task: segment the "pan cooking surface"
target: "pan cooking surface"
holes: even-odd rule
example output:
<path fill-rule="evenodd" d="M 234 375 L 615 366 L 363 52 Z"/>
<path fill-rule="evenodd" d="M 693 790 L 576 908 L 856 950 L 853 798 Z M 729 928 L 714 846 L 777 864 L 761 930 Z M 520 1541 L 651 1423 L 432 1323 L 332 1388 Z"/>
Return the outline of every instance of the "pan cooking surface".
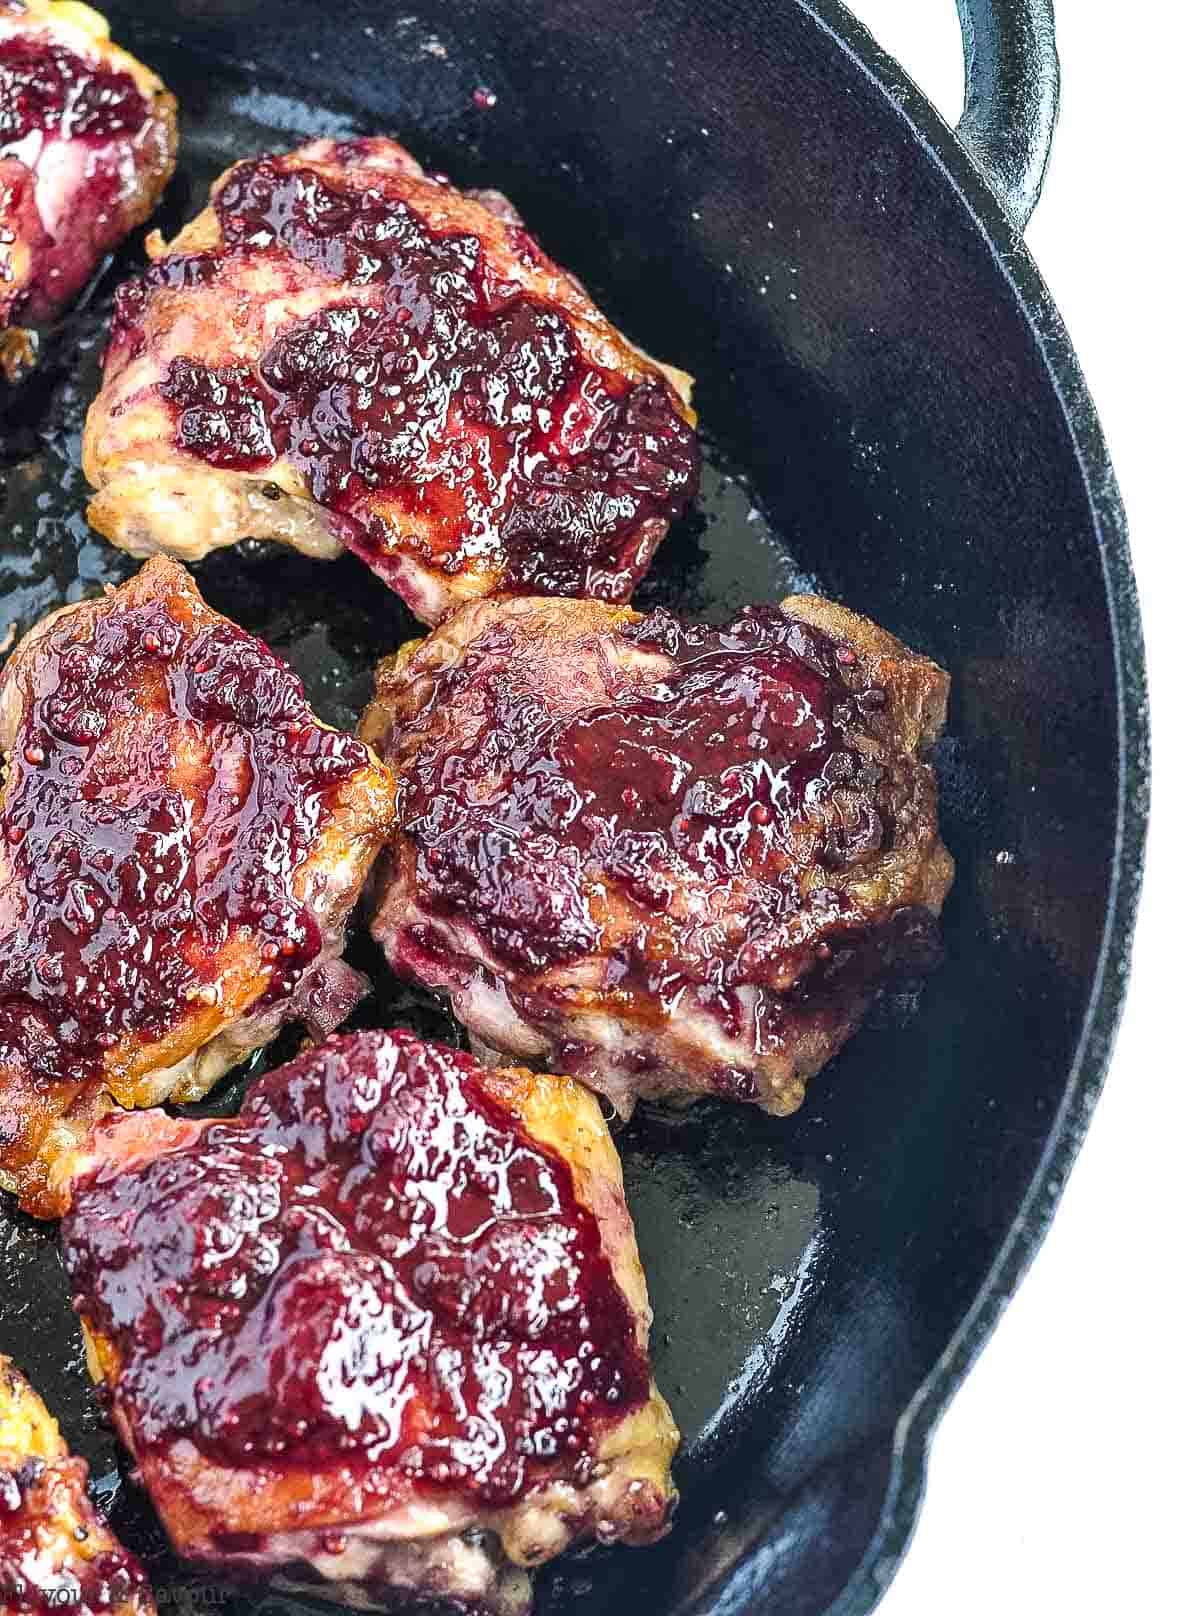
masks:
<path fill-rule="evenodd" d="M 795 1124 L 704 1106 L 685 1119 L 645 1113 L 619 1135 L 628 1189 L 655 1311 L 652 1351 L 660 1386 L 673 1407 L 687 1444 L 677 1471 L 682 1488 L 771 1374 L 815 1286 L 820 1187 L 795 1158 Z M 42 369 L 7 405 L 0 426 L 5 486 L 0 514 L 0 645 L 49 611 L 128 578 L 139 564 L 90 532 L 83 511 L 89 489 L 79 467 L 80 435 L 88 402 L 96 391 L 113 289 L 143 260 L 131 242 L 54 341 Z M 322 564 L 275 546 L 252 542 L 211 556 L 194 570 L 207 602 L 264 638 L 298 671 L 320 717 L 351 729 L 371 692 L 375 661 L 424 630 L 400 602 L 353 557 Z M 12 1213 L 0 1225 L 0 1346 L 26 1368 L 92 1471 L 92 1489 L 130 1545 L 148 1557 L 160 1600 L 202 1606 L 219 1595 L 177 1567 L 94 1402 L 52 1230 Z M 817 577 L 800 569 L 716 444 L 706 443 L 700 491 L 694 508 L 666 539 L 634 603 L 711 619 L 729 616 L 741 605 L 820 587 Z M 155 220 L 168 236 L 204 204 L 209 184 L 228 163 L 260 151 L 284 151 L 314 135 L 372 133 L 347 110 L 299 102 L 286 92 L 228 71 L 198 120 L 178 71 L 169 77 L 182 101 L 180 169 Z M 455 1022 L 431 995 L 396 984 L 364 930 L 353 936 L 346 958 L 371 975 L 376 990 L 349 1025 L 407 1025 L 426 1036 L 460 1042 Z M 295 1052 L 287 1034 L 236 1071 L 194 1114 L 236 1110 L 248 1078 Z M 219 1599 L 223 1609 L 304 1607 L 305 1601 L 233 1593 Z M 543 1579 L 543 1598 L 571 1597 L 570 1571 Z M 606 1557 L 595 1551 L 579 1558 L 584 1567 Z"/>

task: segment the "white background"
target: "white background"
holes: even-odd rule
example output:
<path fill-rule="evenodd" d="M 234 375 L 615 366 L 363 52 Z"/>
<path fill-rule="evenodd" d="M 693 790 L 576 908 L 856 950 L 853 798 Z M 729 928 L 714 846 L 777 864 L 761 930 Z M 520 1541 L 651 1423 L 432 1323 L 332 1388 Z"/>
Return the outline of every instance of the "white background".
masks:
<path fill-rule="evenodd" d="M 1200 286 L 1196 59 L 1200 34 L 1191 0 L 1057 0 L 1063 105 L 1048 180 L 1026 238 L 1065 320 L 1104 425 L 1128 514 L 1147 639 L 1154 757 L 1150 848 L 1128 1005 L 1108 1081 L 1058 1215 L 1030 1273 L 934 1438 L 926 1502 L 911 1549 L 882 1605 L 882 1616 L 1041 1616 L 1042 1612 L 1166 1616 L 1200 1609 L 1192 1551 L 1200 1502 L 1200 1354 L 1197 1350 L 1200 1117 L 1195 1005 L 1200 1004 L 1199 796 L 1200 660 L 1197 473 L 1200 469 L 1197 314 Z M 962 65 L 953 0 L 849 0 L 852 8 L 953 123 L 961 107 Z"/>

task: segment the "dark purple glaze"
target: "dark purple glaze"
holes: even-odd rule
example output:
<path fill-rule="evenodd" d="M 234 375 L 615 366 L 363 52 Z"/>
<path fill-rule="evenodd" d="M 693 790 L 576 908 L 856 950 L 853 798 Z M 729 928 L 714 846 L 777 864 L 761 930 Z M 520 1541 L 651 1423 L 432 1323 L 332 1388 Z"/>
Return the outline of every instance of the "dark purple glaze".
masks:
<path fill-rule="evenodd" d="M 93 614 L 87 638 L 78 639 L 74 616 L 47 630 L 28 653 L 17 652 L 2 676 L 22 704 L 0 822 L 10 866 L 0 891 L 5 917 L 0 960 L 0 1059 L 26 1069 L 36 1086 L 88 1079 L 120 1039 L 152 1040 L 176 1023 L 217 972 L 213 954 L 243 926 L 274 973 L 268 997 L 289 991 L 321 946 L 318 924 L 292 895 L 291 880 L 324 826 L 336 789 L 370 759 L 360 742 L 316 725 L 298 679 L 264 644 L 224 620 L 202 616 L 195 628 L 184 596 L 170 596 L 126 607 L 121 595 Z"/>
<path fill-rule="evenodd" d="M 84 285 L 99 261 L 146 212 L 171 169 L 170 138 L 166 116 L 156 117 L 154 97 L 141 89 L 131 74 L 62 41 L 53 27 L 19 8 L 0 5 L 0 113 L 0 333 L 13 326 L 22 331 L 49 323 Z M 0 350 L 10 380 L 32 359 L 33 348 L 12 341 Z"/>
<path fill-rule="evenodd" d="M 212 369 L 179 356 L 171 361 L 160 389 L 165 397 L 179 407 L 177 437 L 179 446 L 219 467 L 243 468 L 267 464 L 276 458 L 268 416 L 270 404 L 257 383 L 254 368 L 240 363 Z"/>
<path fill-rule="evenodd" d="M 400 775 L 400 824 L 417 846 L 417 883 L 426 906 L 462 914 L 503 961 L 519 970 L 538 971 L 579 958 L 601 945 L 601 931 L 587 901 L 597 877 L 629 896 L 654 926 L 655 916 L 703 923 L 684 896 L 702 891 L 713 944 L 655 961 L 638 931 L 609 969 L 613 988 L 632 970 L 665 998 L 685 976 L 721 987 L 770 979 L 779 964 L 779 929 L 805 906 L 838 910 L 837 894 L 811 880 L 811 863 L 835 870 L 885 845 L 890 829 L 874 799 L 883 771 L 853 738 L 868 729 L 883 692 L 851 690 L 838 646 L 822 631 L 766 607 L 748 609 L 726 627 L 686 626 L 660 612 L 616 631 L 627 640 L 672 659 L 663 677 L 564 716 L 554 715 L 510 669 L 504 630 L 493 630 L 469 647 L 461 662 L 433 678 L 426 713 L 465 700 L 488 715 L 481 734 L 472 725 L 462 748 L 422 748 Z M 813 860 L 799 864 L 794 839 L 840 787 L 852 789 L 856 812 L 825 815 Z"/>
<path fill-rule="evenodd" d="M 15 145 L 34 130 L 58 141 L 83 139 L 99 143 L 137 132 L 147 120 L 147 105 L 142 93 L 129 73 L 83 58 L 49 34 L 32 30 L 0 37 L 0 156 L 8 156 Z"/>
<path fill-rule="evenodd" d="M 468 1489 L 490 1504 L 510 1503 L 538 1479 L 585 1470 L 597 1431 L 646 1401 L 649 1382 L 632 1314 L 616 1282 L 592 1213 L 577 1201 L 568 1164 L 490 1096 L 474 1059 L 398 1031 L 337 1037 L 258 1082 L 238 1119 L 211 1124 L 193 1142 L 132 1172 L 106 1167 L 79 1189 L 63 1228 L 63 1256 L 84 1318 L 119 1349 L 115 1403 L 130 1422 L 138 1454 L 184 1436 L 215 1460 L 231 1464 L 371 1465 L 420 1484 Z"/>
<path fill-rule="evenodd" d="M 58 1460 L 52 1464 L 34 1456 L 9 1469 L 0 1452 L 0 1610 L 7 1616 L 67 1612 L 71 1616 L 90 1616 L 140 1602 L 150 1594 L 146 1574 L 138 1559 L 118 1544 L 85 1558 L 92 1509 L 86 1495 L 87 1467 L 81 1459 Z M 81 1539 L 76 1537 L 61 1519 L 80 1518 Z"/>
<path fill-rule="evenodd" d="M 347 542 L 388 577 L 391 530 L 380 513 L 415 526 L 410 542 L 428 563 L 452 574 L 480 561 L 499 570 L 505 588 L 627 597 L 665 526 L 692 498 L 699 468 L 696 441 L 662 381 L 631 381 L 587 362 L 564 314 L 497 277 L 475 235 L 433 232 L 385 185 L 336 188 L 318 172 L 267 158 L 237 166 L 213 200 L 230 264 L 264 253 L 305 273 L 302 284 L 332 280 L 355 293 L 280 331 L 256 364 L 205 365 L 177 357 L 168 366 L 160 391 L 176 409 L 178 446 L 218 466 L 258 471 L 283 456 L 304 475 L 315 500 L 342 516 Z M 116 342 L 135 342 L 145 294 L 129 292 L 117 312 Z M 538 254 L 524 233 L 513 229 L 514 251 Z M 210 280 L 223 259 L 201 255 L 202 278 Z M 164 284 L 156 267 L 145 285 Z M 178 258 L 168 273 L 181 285 Z"/>

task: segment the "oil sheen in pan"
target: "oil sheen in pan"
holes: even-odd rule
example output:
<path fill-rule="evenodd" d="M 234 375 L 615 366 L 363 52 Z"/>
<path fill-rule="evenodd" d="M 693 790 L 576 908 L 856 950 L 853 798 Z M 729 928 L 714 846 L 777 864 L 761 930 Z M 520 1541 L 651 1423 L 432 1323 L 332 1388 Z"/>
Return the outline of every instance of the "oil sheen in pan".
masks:
<path fill-rule="evenodd" d="M 653 1347 L 658 1377 L 685 1434 L 680 1485 L 704 1473 L 706 1450 L 736 1426 L 740 1406 L 776 1362 L 820 1278 L 819 1199 L 808 1146 L 798 1149 L 793 1130 L 756 1113 L 702 1106 L 682 1119 L 646 1112 L 623 1131 L 619 1141 L 656 1315 Z M 0 649 L 47 612 L 130 576 L 137 564 L 91 533 L 83 516 L 88 490 L 78 464 L 83 416 L 95 391 L 112 289 L 141 259 L 132 243 L 99 281 L 89 304 L 69 318 L 38 376 L 0 406 Z M 317 713 L 333 724 L 352 727 L 371 690 L 373 663 L 421 630 L 396 598 L 352 557 L 324 565 L 262 543 L 213 554 L 196 571 L 207 601 L 266 639 L 300 672 Z M 180 1574 L 138 1489 L 125 1483 L 117 1449 L 90 1392 L 52 1231 L 7 1213 L 0 1216 L 0 1346 L 28 1367 L 71 1441 L 92 1463 L 93 1491 L 177 1605 L 197 1603 L 206 1590 Z M 664 543 L 635 602 L 714 620 L 750 603 L 820 586 L 800 571 L 743 482 L 707 442 L 699 500 Z M 168 235 L 203 204 L 211 178 L 240 155 L 286 149 L 313 135 L 363 133 L 345 110 L 311 106 L 233 75 L 207 97 L 199 122 L 184 93 L 182 164 L 157 222 Z M 352 1025 L 408 1025 L 423 1035 L 457 1041 L 457 1030 L 437 1001 L 392 981 L 370 939 L 359 931 L 347 954 L 377 985 Z M 291 1055 L 295 1040 L 285 1036 L 228 1079 L 200 1110 L 234 1111 L 249 1076 Z M 295 1608 L 298 1601 L 266 1595 L 272 1609 Z M 236 1596 L 220 1608 L 246 1611 L 252 1602 Z M 653 331 L 630 332 L 653 350 Z M 706 385 L 701 378 L 696 401 L 703 418 Z M 419 153 L 421 137 L 400 129 Z M 608 287 L 591 287 L 602 307 Z"/>

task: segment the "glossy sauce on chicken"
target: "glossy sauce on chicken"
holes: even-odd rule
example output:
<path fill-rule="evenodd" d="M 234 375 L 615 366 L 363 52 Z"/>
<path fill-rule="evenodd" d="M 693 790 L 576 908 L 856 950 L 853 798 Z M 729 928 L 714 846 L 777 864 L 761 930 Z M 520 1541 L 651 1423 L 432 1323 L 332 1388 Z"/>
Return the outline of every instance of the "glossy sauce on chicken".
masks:
<path fill-rule="evenodd" d="M 127 343 L 136 356 L 144 301 L 158 287 L 212 282 L 229 256 L 270 254 L 368 295 L 326 305 L 285 327 L 256 362 L 212 366 L 178 355 L 168 365 L 159 390 L 175 411 L 177 448 L 221 468 L 260 470 L 282 456 L 303 474 L 315 500 L 342 518 L 338 536 L 386 574 L 389 529 L 372 508 L 372 495 L 386 492 L 394 521 L 408 513 L 449 524 L 455 536 L 437 562 L 450 575 L 494 555 L 503 558 L 502 588 L 626 598 L 633 580 L 615 559 L 647 520 L 671 521 L 692 499 L 699 469 L 696 439 L 662 380 L 632 380 L 587 362 L 565 316 L 499 275 L 473 234 L 434 231 L 384 186 L 337 188 L 315 170 L 267 158 L 238 165 L 213 197 L 224 253 L 163 259 L 117 299 L 112 352 Z M 537 251 L 518 226 L 509 226 L 515 251 Z M 334 160 L 354 160 L 354 142 L 335 148 Z"/>
<path fill-rule="evenodd" d="M 856 740 L 887 700 L 882 689 L 852 690 L 844 676 L 856 657 L 820 631 L 771 608 L 749 608 L 725 627 L 688 626 L 659 611 L 618 630 L 625 639 L 673 660 L 661 678 L 563 716 L 551 712 L 506 674 L 505 630 L 493 629 L 431 683 L 426 712 L 463 700 L 486 707 L 487 722 L 463 750 L 421 749 L 400 777 L 401 828 L 417 845 L 417 879 L 429 907 L 460 911 L 502 960 L 524 972 L 564 964 L 599 947 L 603 933 L 588 904 L 598 876 L 648 913 L 703 930 L 704 916 L 695 912 L 696 877 L 718 896 L 736 882 L 741 894 L 736 933 L 711 947 L 666 952 L 643 936 L 609 962 L 609 986 L 616 990 L 634 978 L 667 1006 L 683 979 L 707 979 L 716 1002 L 737 983 L 771 981 L 789 944 L 784 922 L 805 905 L 837 911 L 838 897 L 796 863 L 792 838 L 843 785 L 855 786 L 855 815 L 826 814 L 816 861 L 835 869 L 885 844 L 889 825 L 871 798 L 882 773 Z"/>
<path fill-rule="evenodd" d="M 0 1610 L 8 1614 L 69 1612 L 71 1616 L 91 1616 L 123 1609 L 151 1610 L 147 1575 L 137 1558 L 117 1543 L 87 1558 L 78 1553 L 56 1567 L 52 1561 L 79 1544 L 57 1542 L 58 1522 L 77 1517 L 78 1501 L 86 1499 L 87 1467 L 81 1459 L 64 1459 L 51 1464 L 33 1455 L 11 1470 L 0 1464 Z M 82 1524 L 79 1529 L 85 1540 L 89 1534 Z"/>
<path fill-rule="evenodd" d="M 84 285 L 99 261 L 147 212 L 168 178 L 173 158 L 173 104 L 150 74 L 140 83 L 126 64 L 138 65 L 108 43 L 96 14 L 34 13 L 21 4 L 0 0 L 0 331 L 47 324 Z M 22 348 L 14 336 L 0 355 L 12 380 L 22 373 Z"/>
<path fill-rule="evenodd" d="M 164 1032 L 192 1000 L 204 1005 L 215 950 L 241 926 L 252 929 L 271 977 L 267 998 L 287 993 L 322 946 L 314 917 L 291 894 L 291 881 L 324 824 L 331 796 L 370 756 L 361 742 L 315 724 L 298 679 L 260 641 L 224 621 L 191 630 L 186 603 L 170 598 L 96 614 L 88 637 L 78 638 L 70 615 L 44 632 L 26 661 L 18 651 L 3 678 L 29 681 L 8 766 L 0 828 L 7 845 L 0 891 L 0 1057 L 15 1058 L 41 1083 L 77 1082 L 95 1072 L 107 1051 L 128 1035 L 148 1041 Z M 185 759 L 188 790 L 167 777 Z"/>
<path fill-rule="evenodd" d="M 14 149 L 32 133 L 49 139 L 108 141 L 122 133 L 135 134 L 147 119 L 145 99 L 130 75 L 104 64 L 87 61 L 49 34 L 23 33 L 0 39 L 0 157 L 14 155 Z M 111 176 L 97 175 L 96 183 L 105 183 Z M 0 5 L 0 19 L 9 8 Z"/>
<path fill-rule="evenodd" d="M 595 1432 L 646 1401 L 650 1382 L 634 1319 L 602 1247 L 596 1219 L 577 1199 L 567 1163 L 485 1092 L 472 1058 L 397 1032 L 334 1039 L 258 1082 L 238 1119 L 214 1124 L 185 1146 L 133 1170 L 100 1173 L 79 1188 L 63 1231 L 64 1256 L 83 1317 L 118 1350 L 115 1398 L 131 1424 L 138 1453 L 183 1436 L 211 1458 L 230 1464 L 327 1464 L 335 1454 L 362 1476 L 399 1471 L 418 1485 L 466 1489 L 490 1505 L 513 1503 L 552 1461 L 587 1468 Z"/>

